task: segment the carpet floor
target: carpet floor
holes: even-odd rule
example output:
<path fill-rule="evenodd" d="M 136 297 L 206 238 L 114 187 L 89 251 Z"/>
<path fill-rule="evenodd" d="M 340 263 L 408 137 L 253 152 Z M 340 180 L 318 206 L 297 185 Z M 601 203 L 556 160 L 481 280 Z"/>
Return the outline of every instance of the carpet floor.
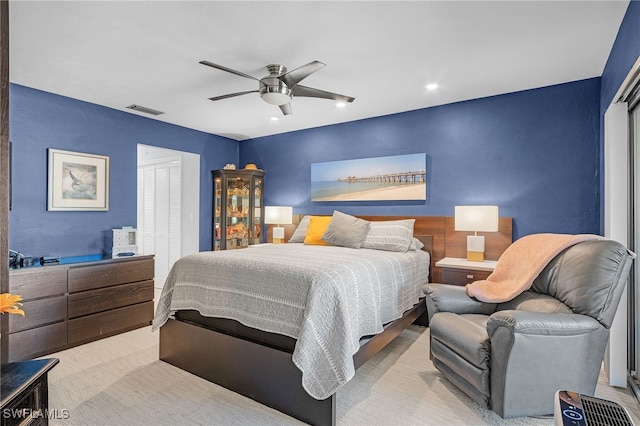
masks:
<path fill-rule="evenodd" d="M 146 327 L 50 355 L 60 359 L 60 363 L 49 373 L 49 406 L 60 417 L 49 420 L 51 425 L 292 425 L 302 424 L 295 419 L 158 360 L 159 334 Z M 440 375 L 428 358 L 429 328 L 410 326 L 388 346 L 360 368 L 353 379 L 337 391 L 337 425 L 553 425 L 553 419 L 526 418 L 504 420 L 492 411 L 483 409 Z M 631 413 L 635 423 L 640 425 L 638 406 L 629 390 L 608 386 L 602 373 L 595 396 L 622 403 Z"/>

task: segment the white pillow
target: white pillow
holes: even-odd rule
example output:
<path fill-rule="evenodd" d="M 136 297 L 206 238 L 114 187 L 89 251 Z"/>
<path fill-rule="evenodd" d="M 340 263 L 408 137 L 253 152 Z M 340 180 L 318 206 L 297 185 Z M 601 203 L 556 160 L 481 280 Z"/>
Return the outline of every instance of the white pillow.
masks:
<path fill-rule="evenodd" d="M 404 219 L 406 220 L 382 221 L 371 221 L 367 235 L 362 245 L 362 248 L 401 252 L 407 252 L 413 240 L 413 232 L 415 219 Z"/>
<path fill-rule="evenodd" d="M 411 251 L 419 250 L 423 248 L 424 246 L 424 244 L 418 239 L 414 237 L 413 238 L 408 250 Z"/>

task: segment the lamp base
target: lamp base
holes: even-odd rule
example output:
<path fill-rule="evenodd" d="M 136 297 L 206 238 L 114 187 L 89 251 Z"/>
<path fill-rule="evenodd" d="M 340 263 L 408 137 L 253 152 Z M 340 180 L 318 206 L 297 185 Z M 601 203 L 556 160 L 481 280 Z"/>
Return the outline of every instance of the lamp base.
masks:
<path fill-rule="evenodd" d="M 274 227 L 272 230 L 272 240 L 273 244 L 279 244 L 284 243 L 285 235 L 285 229 L 282 227 Z"/>
<path fill-rule="evenodd" d="M 468 261 L 477 262 L 484 262 L 484 252 L 481 252 L 467 251 L 467 259 Z"/>
<path fill-rule="evenodd" d="M 467 236 L 467 261 L 483 262 L 484 260 L 485 240 L 484 236 L 470 235 L 471 236 Z"/>

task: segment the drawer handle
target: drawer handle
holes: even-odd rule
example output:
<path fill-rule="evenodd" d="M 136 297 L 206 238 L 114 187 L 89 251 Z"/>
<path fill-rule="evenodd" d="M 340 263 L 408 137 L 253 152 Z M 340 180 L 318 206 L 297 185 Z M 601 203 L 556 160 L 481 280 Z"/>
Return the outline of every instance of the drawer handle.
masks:
<path fill-rule="evenodd" d="M 468 276 L 467 274 L 467 279 L 472 279 L 475 277 L 473 275 L 469 274 Z"/>

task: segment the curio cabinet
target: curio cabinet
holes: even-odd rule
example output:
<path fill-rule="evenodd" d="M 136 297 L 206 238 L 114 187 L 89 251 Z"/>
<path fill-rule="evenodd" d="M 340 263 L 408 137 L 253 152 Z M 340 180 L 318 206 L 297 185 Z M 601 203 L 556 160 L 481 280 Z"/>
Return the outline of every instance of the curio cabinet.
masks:
<path fill-rule="evenodd" d="M 221 250 L 243 248 L 250 245 L 263 243 L 262 229 L 264 214 L 263 195 L 264 171 L 255 169 L 229 170 L 213 170 L 213 250 Z"/>

